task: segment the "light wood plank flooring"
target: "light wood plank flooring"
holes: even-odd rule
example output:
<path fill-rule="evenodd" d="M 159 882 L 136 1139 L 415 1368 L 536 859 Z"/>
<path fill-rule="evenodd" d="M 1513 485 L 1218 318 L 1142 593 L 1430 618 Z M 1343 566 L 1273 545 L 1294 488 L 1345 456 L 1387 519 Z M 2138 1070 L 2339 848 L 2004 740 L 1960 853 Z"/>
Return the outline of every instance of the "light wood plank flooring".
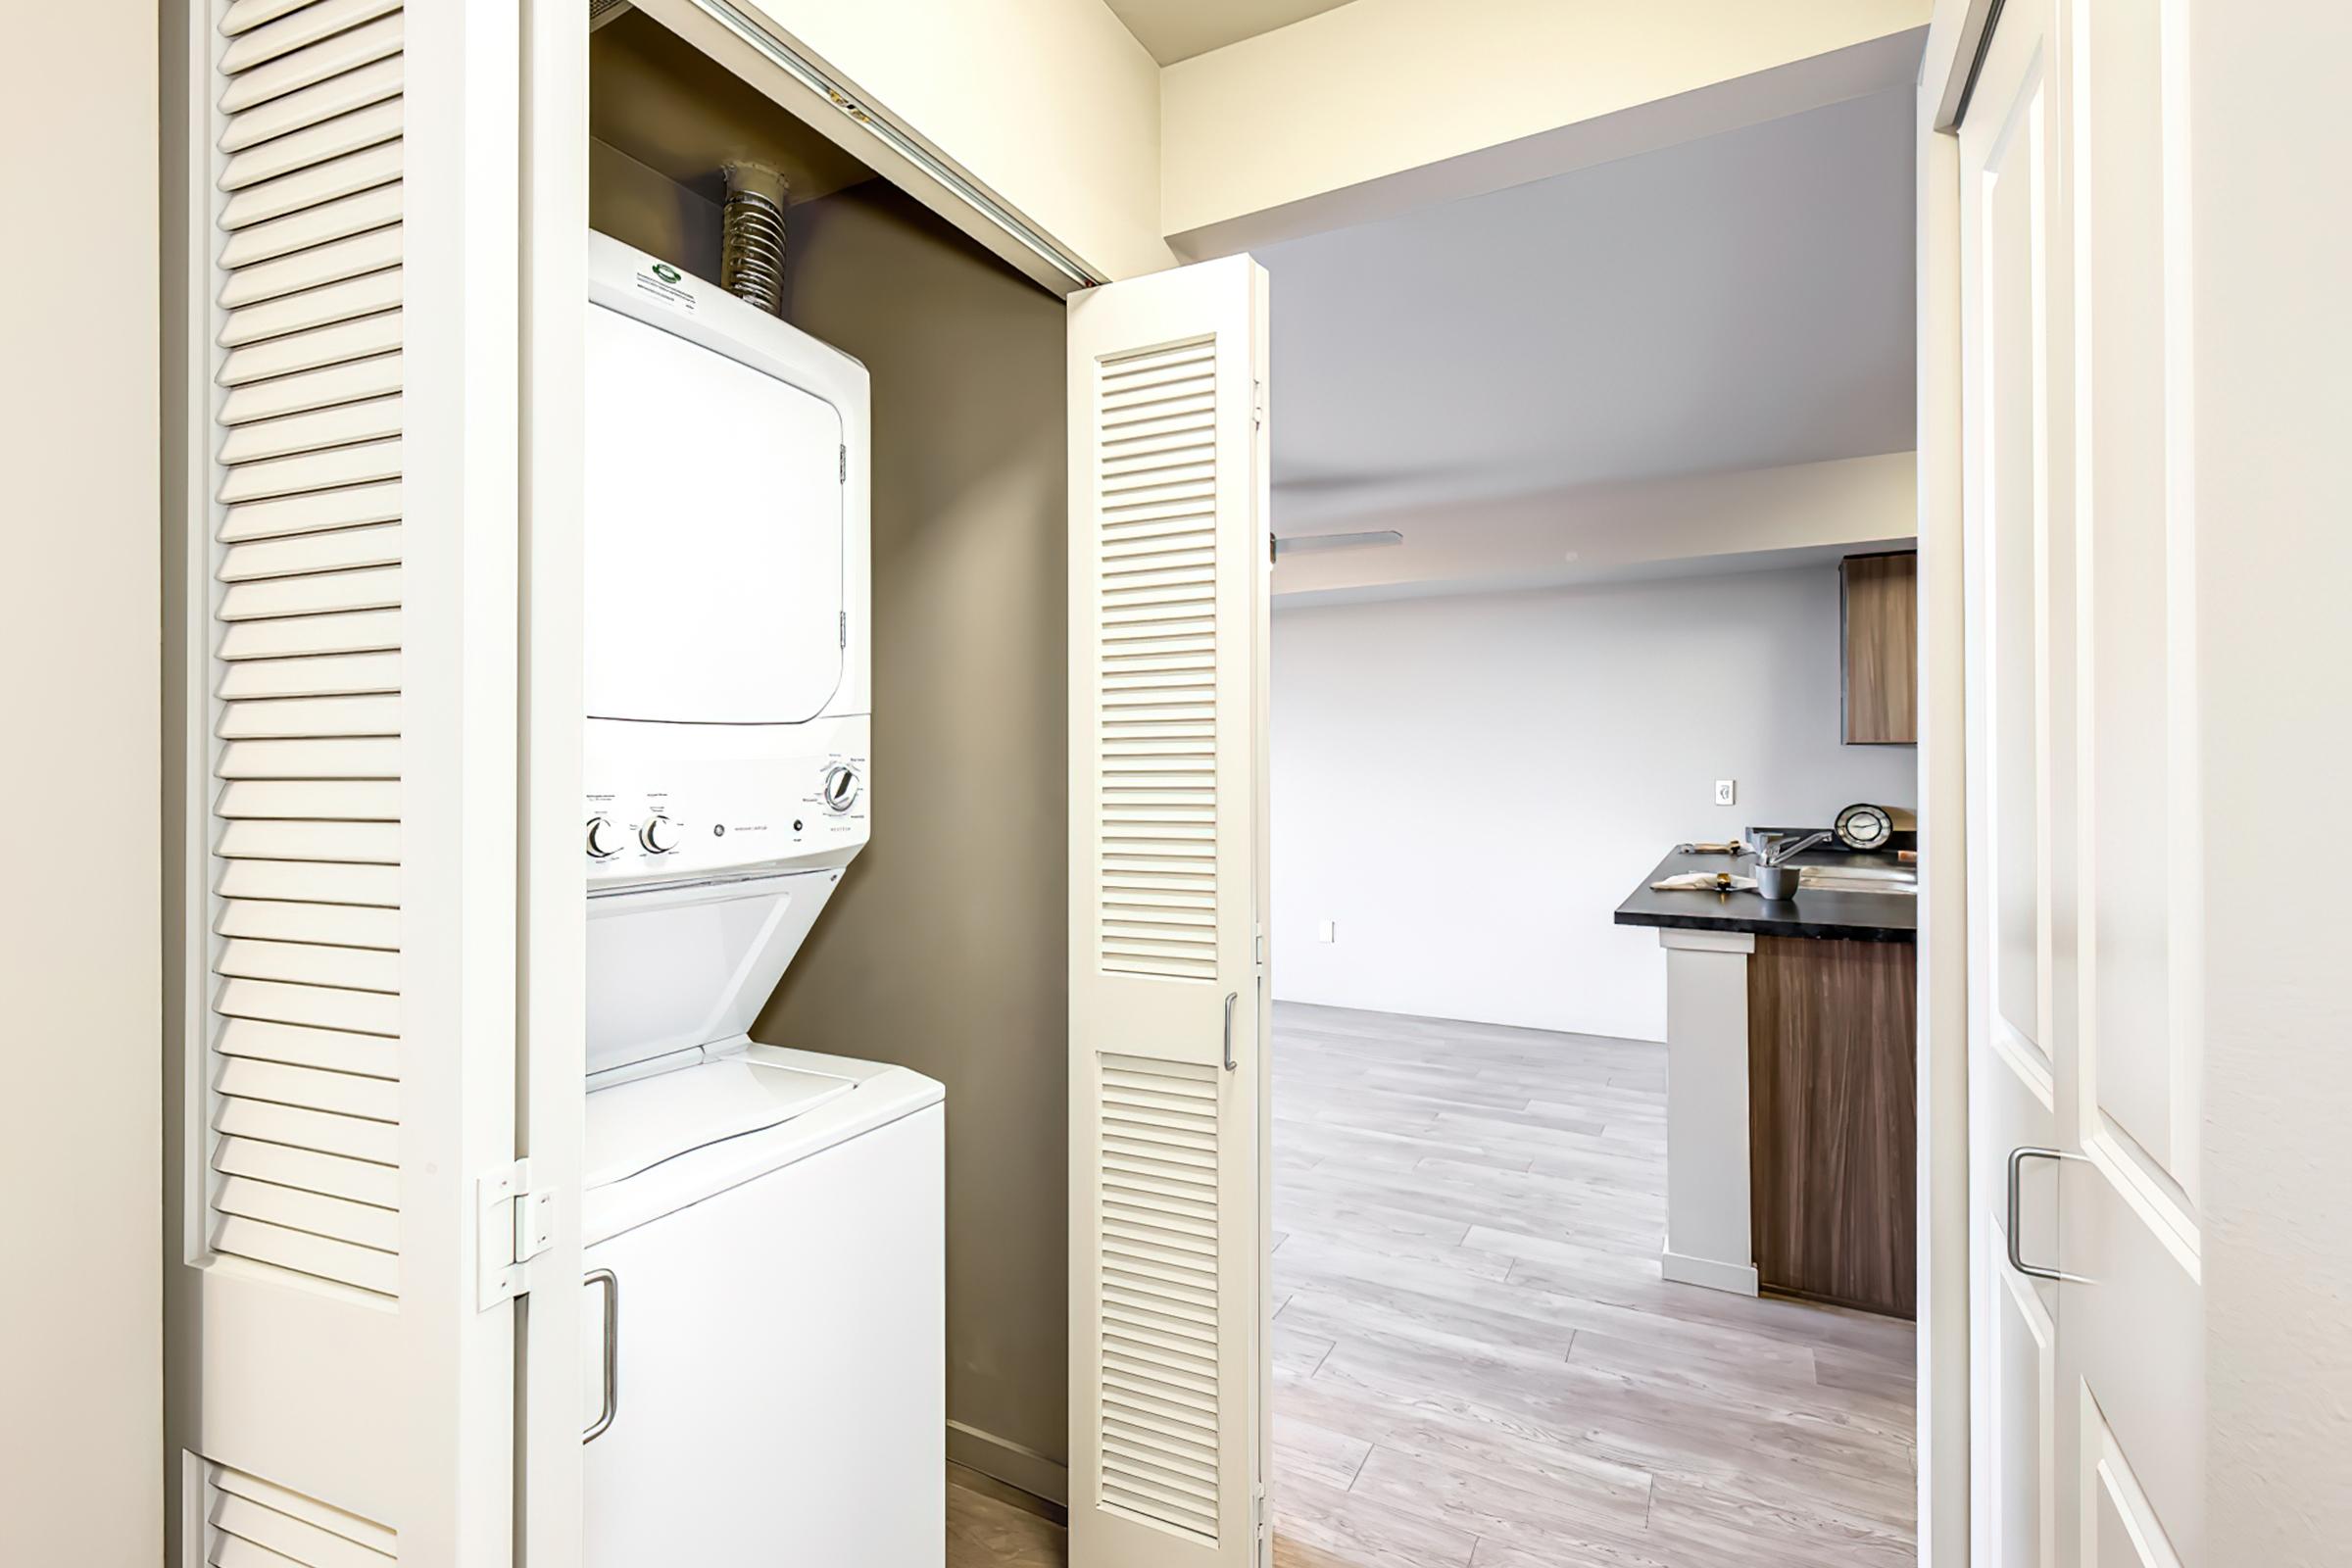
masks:
<path fill-rule="evenodd" d="M 1659 1280 L 1664 1196 L 1664 1050 L 1657 1045 L 1283 1004 L 1276 1010 L 1275 1489 L 1277 1525 L 1297 1568 L 1890 1568 L 1914 1563 L 1913 1333 L 1908 1323 L 1775 1299 L 1752 1300 Z"/>
<path fill-rule="evenodd" d="M 1914 1564 L 1912 1331 L 1907 1323 L 1776 1299 L 1753 1300 L 1662 1282 L 1664 1054 L 1657 1045 L 1283 1004 L 1276 1011 L 1275 1493 L 1278 1568 L 1904 1568 Z M 1060 1532 L 998 1499 L 952 1487 L 949 1568 L 1054 1568 L 1063 1562 Z"/>

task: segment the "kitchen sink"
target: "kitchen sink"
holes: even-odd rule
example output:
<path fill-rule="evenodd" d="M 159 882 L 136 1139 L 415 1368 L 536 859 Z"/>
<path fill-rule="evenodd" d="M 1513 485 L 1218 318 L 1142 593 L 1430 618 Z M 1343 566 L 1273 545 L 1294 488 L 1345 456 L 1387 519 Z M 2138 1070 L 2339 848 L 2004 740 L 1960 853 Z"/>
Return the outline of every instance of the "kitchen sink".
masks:
<path fill-rule="evenodd" d="M 1917 875 L 1914 869 L 1882 869 L 1867 867 L 1808 866 L 1799 868 L 1799 889 L 1886 894 L 1900 896 L 1917 896 Z"/>

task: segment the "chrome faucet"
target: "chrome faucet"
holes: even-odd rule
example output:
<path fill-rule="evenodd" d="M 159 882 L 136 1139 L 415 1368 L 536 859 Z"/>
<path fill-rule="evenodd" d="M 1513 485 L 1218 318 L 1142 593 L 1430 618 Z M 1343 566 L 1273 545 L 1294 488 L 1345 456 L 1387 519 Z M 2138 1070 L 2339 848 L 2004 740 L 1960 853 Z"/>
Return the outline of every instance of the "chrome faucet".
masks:
<path fill-rule="evenodd" d="M 1819 830 L 1791 844 L 1785 844 L 1776 836 L 1768 836 L 1766 842 L 1759 848 L 1757 862 L 1765 866 L 1779 866 L 1797 854 L 1833 837 L 1833 830 Z"/>

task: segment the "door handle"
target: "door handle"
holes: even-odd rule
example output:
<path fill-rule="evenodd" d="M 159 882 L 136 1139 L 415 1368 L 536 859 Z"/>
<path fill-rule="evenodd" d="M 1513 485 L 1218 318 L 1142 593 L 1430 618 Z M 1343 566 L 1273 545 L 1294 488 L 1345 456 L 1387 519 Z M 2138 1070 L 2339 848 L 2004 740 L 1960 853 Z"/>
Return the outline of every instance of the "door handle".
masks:
<path fill-rule="evenodd" d="M 599 1418 L 583 1432 L 583 1445 L 593 1442 L 608 1431 L 616 1417 L 619 1397 L 616 1355 L 619 1290 L 616 1273 L 610 1268 L 600 1268 L 584 1275 L 584 1285 L 603 1287 L 607 1293 L 602 1354 L 604 1393 Z"/>
<path fill-rule="evenodd" d="M 1239 993 L 1229 993 L 1224 1000 L 1223 1028 L 1223 1069 L 1229 1072 L 1236 1070 L 1238 1065 L 1234 1053 L 1234 1015 Z"/>
<path fill-rule="evenodd" d="M 2022 1254 L 2020 1183 L 2023 1164 L 2029 1158 L 2046 1158 L 2054 1162 L 2084 1157 L 2054 1149 L 2026 1146 L 2013 1149 L 2007 1162 L 2006 1208 L 2007 1257 L 2012 1268 L 2021 1274 L 2032 1278 L 2074 1283 L 2094 1283 L 2085 1277 L 2025 1262 Z"/>

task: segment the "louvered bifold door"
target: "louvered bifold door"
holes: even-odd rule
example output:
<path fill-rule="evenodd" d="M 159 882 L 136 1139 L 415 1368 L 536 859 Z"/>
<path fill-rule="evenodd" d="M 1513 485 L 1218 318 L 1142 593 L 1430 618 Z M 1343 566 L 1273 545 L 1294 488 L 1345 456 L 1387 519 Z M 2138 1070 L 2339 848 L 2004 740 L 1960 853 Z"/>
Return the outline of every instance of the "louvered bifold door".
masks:
<path fill-rule="evenodd" d="M 1265 273 L 1243 256 L 1098 288 L 1070 300 L 1070 760 L 1071 1559 L 1090 1568 L 1242 1568 L 1263 1553 L 1266 1344 L 1265 735 L 1268 564 L 1264 454 Z"/>
<path fill-rule="evenodd" d="M 395 0 L 211 0 L 184 15 L 187 61 L 185 494 L 185 1023 L 178 1046 L 175 1197 L 184 1265 L 172 1284 L 175 1560 L 182 1564 L 506 1563 L 511 1540 L 512 1309 L 481 1310 L 476 1178 L 514 1159 L 514 26 L 492 8 L 401 5 Z"/>

